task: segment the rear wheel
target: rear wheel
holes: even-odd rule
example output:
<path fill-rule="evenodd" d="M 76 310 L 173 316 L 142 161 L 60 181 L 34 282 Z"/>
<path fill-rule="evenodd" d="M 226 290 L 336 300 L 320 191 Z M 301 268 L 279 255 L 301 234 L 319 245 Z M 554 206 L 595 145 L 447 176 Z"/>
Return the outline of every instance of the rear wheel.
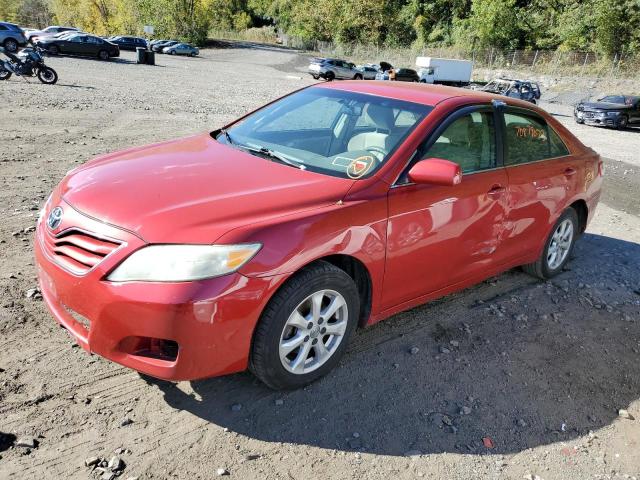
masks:
<path fill-rule="evenodd" d="M 540 258 L 536 262 L 522 266 L 525 272 L 543 279 L 548 279 L 560 273 L 568 261 L 574 248 L 575 242 L 579 234 L 579 220 L 576 211 L 570 207 L 562 214 L 554 226 L 548 238 Z"/>
<path fill-rule="evenodd" d="M 101 60 L 109 60 L 109 53 L 105 50 L 100 50 L 98 53 L 98 58 Z"/>
<path fill-rule="evenodd" d="M 357 288 L 351 277 L 342 270 L 327 262 L 320 262 L 304 269 L 289 280 L 271 300 L 263 313 L 255 332 L 251 354 L 250 368 L 259 379 L 273 389 L 289 389 L 298 388 L 317 380 L 335 367 L 346 349 L 349 338 L 356 326 L 359 315 L 359 298 Z"/>
<path fill-rule="evenodd" d="M 8 80 L 12 75 L 12 72 L 10 72 L 6 70 L 2 69 L 4 70 L 0 70 L 0 81 L 4 80 Z"/>
<path fill-rule="evenodd" d="M 4 47 L 8 52 L 13 53 L 17 51 L 18 49 L 18 44 L 16 40 L 9 38 L 4 41 Z"/>

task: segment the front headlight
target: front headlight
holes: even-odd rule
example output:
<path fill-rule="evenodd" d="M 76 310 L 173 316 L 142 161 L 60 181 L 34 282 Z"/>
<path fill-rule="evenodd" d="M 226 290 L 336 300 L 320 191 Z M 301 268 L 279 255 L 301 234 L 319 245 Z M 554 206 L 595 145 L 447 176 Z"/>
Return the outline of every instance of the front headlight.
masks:
<path fill-rule="evenodd" d="M 133 281 L 168 282 L 177 282 L 198 280 L 215 277 L 234 272 L 251 259 L 261 248 L 261 244 L 244 244 L 240 245 L 153 245 L 145 247 L 133 253 L 110 274 L 107 279 L 114 282 Z"/>

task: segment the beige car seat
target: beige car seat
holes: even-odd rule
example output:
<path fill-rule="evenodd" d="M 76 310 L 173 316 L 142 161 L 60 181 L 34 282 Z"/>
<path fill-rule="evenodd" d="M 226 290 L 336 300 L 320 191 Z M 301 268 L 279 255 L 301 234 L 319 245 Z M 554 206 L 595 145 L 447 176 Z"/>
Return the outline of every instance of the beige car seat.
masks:
<path fill-rule="evenodd" d="M 395 121 L 393 109 L 373 104 L 368 104 L 364 113 L 371 123 L 375 126 L 376 130 L 371 132 L 360 133 L 351 138 L 347 147 L 348 151 L 366 150 L 371 147 L 375 147 L 385 152 L 385 154 L 389 152 L 391 148 L 390 133 L 394 127 Z"/>

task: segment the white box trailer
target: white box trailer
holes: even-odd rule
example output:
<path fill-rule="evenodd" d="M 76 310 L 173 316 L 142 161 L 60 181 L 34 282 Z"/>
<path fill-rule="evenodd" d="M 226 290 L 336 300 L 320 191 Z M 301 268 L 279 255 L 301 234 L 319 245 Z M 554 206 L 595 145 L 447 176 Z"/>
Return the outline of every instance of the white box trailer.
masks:
<path fill-rule="evenodd" d="M 473 61 L 430 57 L 416 57 L 416 63 L 421 82 L 425 83 L 464 86 L 470 84 L 473 65 Z"/>

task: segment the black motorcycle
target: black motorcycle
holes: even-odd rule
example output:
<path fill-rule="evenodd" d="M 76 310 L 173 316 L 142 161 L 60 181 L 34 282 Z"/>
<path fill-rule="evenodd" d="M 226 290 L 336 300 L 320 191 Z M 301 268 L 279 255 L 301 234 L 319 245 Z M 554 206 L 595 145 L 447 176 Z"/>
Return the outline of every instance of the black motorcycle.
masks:
<path fill-rule="evenodd" d="M 0 80 L 8 80 L 14 73 L 18 76 L 29 77 L 37 76 L 40 81 L 45 84 L 55 84 L 58 79 L 57 73 L 51 68 L 45 65 L 43 57 L 44 50 L 36 46 L 32 48 L 25 48 L 15 55 L 0 47 L 0 52 L 4 53 L 8 60 L 0 60 Z"/>

